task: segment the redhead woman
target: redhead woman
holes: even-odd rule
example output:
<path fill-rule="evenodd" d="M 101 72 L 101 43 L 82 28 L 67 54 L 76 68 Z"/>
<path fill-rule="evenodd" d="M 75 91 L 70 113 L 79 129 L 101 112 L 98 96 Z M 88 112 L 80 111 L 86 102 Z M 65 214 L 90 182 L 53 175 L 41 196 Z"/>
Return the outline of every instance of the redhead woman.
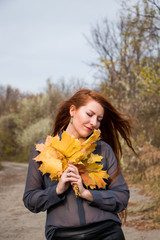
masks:
<path fill-rule="evenodd" d="M 69 99 L 62 103 L 56 116 L 52 136 L 61 135 L 65 130 L 69 135 L 73 135 L 77 139 L 81 138 L 86 139 L 93 133 L 94 129 L 101 129 L 101 139 L 96 142 L 96 150 L 93 152 L 102 156 L 103 170 L 107 171 L 110 177 L 108 180 L 106 189 L 92 189 L 88 188 L 84 185 L 80 174 L 77 167 L 71 164 L 67 168 L 62 174 L 59 181 L 51 181 L 48 174 L 42 175 L 39 169 L 40 163 L 32 160 L 40 153 L 34 148 L 31 154 L 23 200 L 25 205 L 31 212 L 36 213 L 43 211 L 47 211 L 45 234 L 47 240 L 77 240 L 81 239 L 88 240 L 92 240 L 96 239 L 103 240 L 124 240 L 125 238 L 121 226 L 121 222 L 118 213 L 126 209 L 129 198 L 129 191 L 120 169 L 120 157 L 122 153 L 121 145 L 119 139 L 119 134 L 124 139 L 129 147 L 134 151 L 130 138 L 131 132 L 131 125 L 130 120 L 125 118 L 120 112 L 116 110 L 108 100 L 97 92 L 87 89 L 82 89 L 77 92 Z M 77 183 L 79 193 L 79 197 L 75 196 L 72 186 Z M 45 140 L 41 140 L 40 143 L 44 143 Z"/>

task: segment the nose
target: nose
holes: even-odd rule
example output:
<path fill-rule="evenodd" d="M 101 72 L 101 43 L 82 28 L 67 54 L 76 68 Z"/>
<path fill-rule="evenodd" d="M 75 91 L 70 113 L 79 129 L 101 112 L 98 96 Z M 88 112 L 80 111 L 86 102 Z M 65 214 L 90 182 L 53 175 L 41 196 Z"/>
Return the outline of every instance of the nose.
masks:
<path fill-rule="evenodd" d="M 91 123 L 90 121 L 92 127 L 96 127 L 97 125 L 97 118 L 93 116 L 91 119 Z"/>

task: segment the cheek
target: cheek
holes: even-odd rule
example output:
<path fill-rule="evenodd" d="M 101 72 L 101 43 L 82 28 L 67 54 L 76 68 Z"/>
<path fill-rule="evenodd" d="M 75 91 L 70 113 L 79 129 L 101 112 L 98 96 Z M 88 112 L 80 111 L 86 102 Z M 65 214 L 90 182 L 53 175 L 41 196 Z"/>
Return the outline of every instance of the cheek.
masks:
<path fill-rule="evenodd" d="M 100 123 L 98 121 L 96 128 L 97 130 L 100 126 Z"/>
<path fill-rule="evenodd" d="M 88 121 L 88 118 L 86 114 L 84 113 L 80 113 L 77 115 L 77 119 L 78 123 L 82 124 L 80 123 L 84 124 L 83 123 Z"/>

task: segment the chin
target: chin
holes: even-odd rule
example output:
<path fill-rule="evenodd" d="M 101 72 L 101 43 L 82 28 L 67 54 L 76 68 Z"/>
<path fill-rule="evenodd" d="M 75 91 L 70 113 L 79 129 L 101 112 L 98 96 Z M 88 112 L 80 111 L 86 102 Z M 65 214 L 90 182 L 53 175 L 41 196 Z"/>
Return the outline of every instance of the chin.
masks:
<path fill-rule="evenodd" d="M 84 132 L 86 133 L 82 133 L 80 136 L 80 137 L 85 138 L 89 137 L 92 133 L 93 132 Z"/>

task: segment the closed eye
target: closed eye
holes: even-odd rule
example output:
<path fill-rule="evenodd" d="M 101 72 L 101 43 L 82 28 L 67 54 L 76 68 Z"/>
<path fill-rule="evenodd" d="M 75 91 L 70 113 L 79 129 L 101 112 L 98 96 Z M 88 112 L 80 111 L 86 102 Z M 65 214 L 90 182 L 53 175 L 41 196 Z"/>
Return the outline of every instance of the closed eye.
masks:
<path fill-rule="evenodd" d="M 92 117 L 94 115 L 90 113 L 85 112 L 87 113 L 86 114 L 90 117 Z M 98 118 L 97 121 L 100 122 L 103 120 Z"/>
<path fill-rule="evenodd" d="M 90 117 L 92 117 L 92 114 L 88 113 L 85 113 Z"/>
<path fill-rule="evenodd" d="M 101 119 L 97 119 L 98 122 L 101 122 L 103 120 Z"/>

